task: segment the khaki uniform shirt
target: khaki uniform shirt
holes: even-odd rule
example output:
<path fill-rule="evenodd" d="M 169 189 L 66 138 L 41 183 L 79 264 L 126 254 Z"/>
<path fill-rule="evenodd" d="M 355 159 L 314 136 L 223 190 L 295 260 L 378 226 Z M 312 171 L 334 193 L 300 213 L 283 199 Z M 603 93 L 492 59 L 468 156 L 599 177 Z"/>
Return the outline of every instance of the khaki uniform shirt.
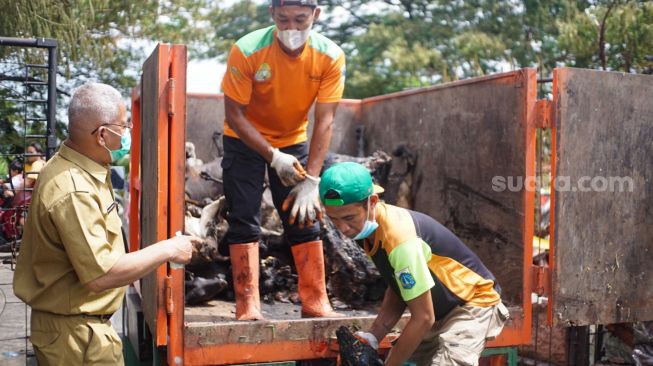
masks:
<path fill-rule="evenodd" d="M 109 170 L 63 144 L 58 152 L 41 171 L 32 198 L 16 268 L 13 285 L 15 294 L 34 309 L 62 315 L 87 314 L 110 314 L 118 309 L 123 299 L 125 288 L 112 289 L 99 293 L 90 292 L 84 285 L 108 272 L 121 256 L 125 254 L 120 221 L 114 202 Z"/>

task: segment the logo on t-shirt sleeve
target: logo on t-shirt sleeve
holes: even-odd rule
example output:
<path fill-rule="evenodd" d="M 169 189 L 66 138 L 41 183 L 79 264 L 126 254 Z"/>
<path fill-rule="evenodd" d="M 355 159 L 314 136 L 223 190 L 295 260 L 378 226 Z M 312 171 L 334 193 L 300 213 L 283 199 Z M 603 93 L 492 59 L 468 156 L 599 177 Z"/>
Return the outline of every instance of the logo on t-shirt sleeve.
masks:
<path fill-rule="evenodd" d="M 240 81 L 242 76 L 240 72 L 237 67 L 233 66 L 231 66 L 230 69 L 231 72 L 234 77 L 239 81 Z"/>
<path fill-rule="evenodd" d="M 401 285 L 404 289 L 410 289 L 414 287 L 416 283 L 415 279 L 411 272 L 410 271 L 409 267 L 407 267 L 395 273 L 396 276 Z"/>

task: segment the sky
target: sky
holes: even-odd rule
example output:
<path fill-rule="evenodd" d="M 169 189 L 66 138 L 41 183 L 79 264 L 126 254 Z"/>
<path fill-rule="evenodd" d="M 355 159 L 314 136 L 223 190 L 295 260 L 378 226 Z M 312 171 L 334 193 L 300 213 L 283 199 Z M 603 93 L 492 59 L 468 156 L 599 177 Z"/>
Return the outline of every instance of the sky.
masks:
<path fill-rule="evenodd" d="M 207 93 L 214 94 L 219 93 L 221 82 L 226 68 L 224 64 L 214 60 L 189 60 L 187 67 L 187 93 Z"/>
<path fill-rule="evenodd" d="M 187 93 L 207 93 L 214 94 L 219 93 L 221 82 L 226 68 L 225 64 L 221 63 L 216 60 L 196 60 L 190 59 L 187 66 Z M 221 0 L 221 6 L 232 6 L 237 0 Z"/>

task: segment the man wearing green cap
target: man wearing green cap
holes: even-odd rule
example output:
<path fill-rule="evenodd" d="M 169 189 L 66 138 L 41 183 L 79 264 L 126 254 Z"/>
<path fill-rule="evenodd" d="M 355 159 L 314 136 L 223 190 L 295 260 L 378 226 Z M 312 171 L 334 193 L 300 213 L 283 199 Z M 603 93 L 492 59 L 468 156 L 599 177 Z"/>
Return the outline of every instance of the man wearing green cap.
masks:
<path fill-rule="evenodd" d="M 343 93 L 345 77 L 345 59 L 343 51 L 332 41 L 311 29 L 321 13 L 316 0 L 272 0 L 269 10 L 275 25 L 252 32 L 237 41 L 229 54 L 226 71 L 222 84 L 225 100 L 223 178 L 229 228 L 225 238 L 231 259 L 236 301 L 236 319 L 241 320 L 262 319 L 258 283 L 259 273 L 258 242 L 260 238 L 260 208 L 266 174 L 274 204 L 282 220 L 285 236 L 291 247 L 298 274 L 298 292 L 301 299 L 303 317 L 324 317 L 337 316 L 330 305 L 326 292 L 322 243 L 317 222 L 321 215 L 318 193 L 319 176 L 329 147 L 335 111 Z M 313 134 L 309 145 L 307 140 L 308 110 L 315 104 Z"/>
<path fill-rule="evenodd" d="M 411 318 L 386 359 L 386 365 L 400 365 L 408 359 L 418 365 L 476 365 L 487 340 L 496 337 L 501 331 L 509 313 L 500 298 L 500 288 L 493 275 L 470 249 L 445 227 L 427 215 L 380 202 L 377 189 L 368 171 L 360 164 L 348 162 L 334 165 L 323 173 L 319 187 L 319 193 L 327 215 L 341 232 L 359 243 L 378 268 L 388 286 L 378 315 L 370 329 L 356 334 L 375 348 L 400 319 L 406 307 L 410 310 Z"/>

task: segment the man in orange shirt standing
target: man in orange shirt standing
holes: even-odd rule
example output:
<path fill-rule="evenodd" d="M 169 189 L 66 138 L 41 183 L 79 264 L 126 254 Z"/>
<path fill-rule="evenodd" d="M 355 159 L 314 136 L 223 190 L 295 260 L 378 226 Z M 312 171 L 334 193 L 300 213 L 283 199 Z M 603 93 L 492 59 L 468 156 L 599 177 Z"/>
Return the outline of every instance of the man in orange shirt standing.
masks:
<path fill-rule="evenodd" d="M 236 319 L 241 320 L 262 319 L 258 286 L 259 274 L 258 241 L 260 237 L 260 205 L 267 171 L 274 204 L 282 219 L 286 239 L 290 243 L 298 274 L 298 290 L 302 303 L 302 317 L 325 317 L 338 316 L 331 307 L 326 292 L 322 243 L 319 239 L 319 219 L 322 213 L 318 195 L 319 177 L 329 147 L 335 111 L 343 93 L 345 77 L 345 59 L 343 51 L 331 40 L 311 30 L 313 22 L 319 18 L 320 10 L 316 0 L 271 0 L 270 13 L 275 25 L 255 31 L 238 40 L 231 50 L 222 87 L 225 96 L 224 157 L 222 162 L 225 195 L 227 203 L 229 229 L 225 238 L 229 246 L 236 298 Z M 313 134 L 309 146 L 307 142 L 308 111 L 315 101 Z"/>

